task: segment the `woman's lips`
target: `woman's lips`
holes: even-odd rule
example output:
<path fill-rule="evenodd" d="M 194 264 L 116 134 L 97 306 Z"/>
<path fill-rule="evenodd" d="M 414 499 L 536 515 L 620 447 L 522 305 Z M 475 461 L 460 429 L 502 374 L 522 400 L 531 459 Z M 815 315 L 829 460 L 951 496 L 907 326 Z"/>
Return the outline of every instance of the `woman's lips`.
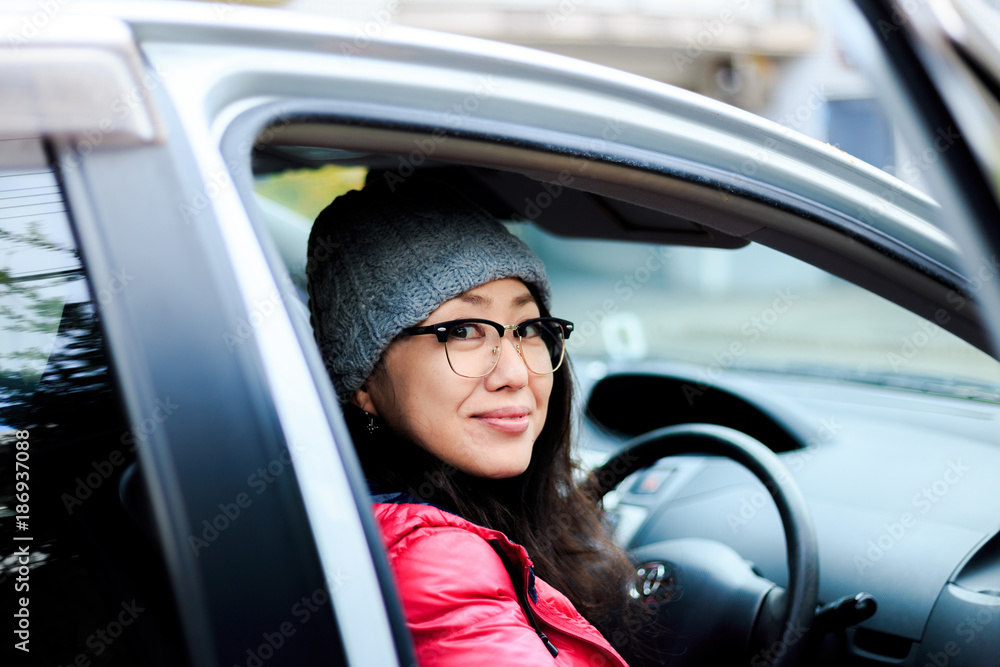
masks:
<path fill-rule="evenodd" d="M 512 407 L 510 408 L 502 408 L 474 415 L 473 417 L 482 423 L 502 432 L 515 434 L 522 433 L 528 429 L 529 425 L 529 415 L 530 411 L 525 408 Z"/>

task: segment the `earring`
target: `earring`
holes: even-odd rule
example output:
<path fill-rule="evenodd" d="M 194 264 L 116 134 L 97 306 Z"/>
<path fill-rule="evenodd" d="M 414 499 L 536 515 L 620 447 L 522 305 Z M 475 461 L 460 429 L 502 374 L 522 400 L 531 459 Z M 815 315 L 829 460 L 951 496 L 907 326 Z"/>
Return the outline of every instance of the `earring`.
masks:
<path fill-rule="evenodd" d="M 374 435 L 379 428 L 379 426 L 375 422 L 375 416 L 366 412 L 365 413 L 368 418 L 367 430 L 369 435 Z"/>

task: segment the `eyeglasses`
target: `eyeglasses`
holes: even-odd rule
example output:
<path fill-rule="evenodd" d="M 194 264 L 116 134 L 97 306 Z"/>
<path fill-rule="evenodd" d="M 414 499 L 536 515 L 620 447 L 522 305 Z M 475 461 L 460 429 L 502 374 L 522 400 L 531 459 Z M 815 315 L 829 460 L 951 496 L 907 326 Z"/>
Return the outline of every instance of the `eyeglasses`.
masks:
<path fill-rule="evenodd" d="M 486 319 L 462 319 L 406 329 L 402 333 L 409 336 L 415 335 L 432 334 L 444 345 L 449 365 L 457 375 L 472 378 L 484 377 L 492 372 L 498 363 L 502 349 L 502 339 L 507 330 L 514 331 L 517 338 L 516 349 L 530 371 L 540 375 L 551 374 L 561 366 L 565 357 L 565 342 L 575 326 L 569 321 L 550 317 L 540 317 L 527 320 L 515 325 L 503 325 Z"/>

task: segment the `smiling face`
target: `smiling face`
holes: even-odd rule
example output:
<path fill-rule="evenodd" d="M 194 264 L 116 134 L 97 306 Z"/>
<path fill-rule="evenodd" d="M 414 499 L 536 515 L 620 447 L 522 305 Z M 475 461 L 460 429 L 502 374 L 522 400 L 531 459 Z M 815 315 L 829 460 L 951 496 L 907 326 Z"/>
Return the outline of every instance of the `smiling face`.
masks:
<path fill-rule="evenodd" d="M 516 336 L 508 331 L 501 342 L 502 350 L 496 368 L 483 378 L 468 378 L 457 375 L 449 366 L 444 347 L 433 335 L 400 337 L 390 345 L 383 356 L 383 365 L 351 399 L 354 403 L 369 413 L 379 416 L 394 430 L 403 434 L 439 459 L 470 475 L 497 479 L 515 476 L 526 471 L 534 443 L 545 423 L 554 376 L 531 373 L 516 350 Z M 505 324 L 515 324 L 540 315 L 539 308 L 527 287 L 518 279 L 503 279 L 484 284 L 442 304 L 421 325 L 465 318 L 482 318 Z"/>

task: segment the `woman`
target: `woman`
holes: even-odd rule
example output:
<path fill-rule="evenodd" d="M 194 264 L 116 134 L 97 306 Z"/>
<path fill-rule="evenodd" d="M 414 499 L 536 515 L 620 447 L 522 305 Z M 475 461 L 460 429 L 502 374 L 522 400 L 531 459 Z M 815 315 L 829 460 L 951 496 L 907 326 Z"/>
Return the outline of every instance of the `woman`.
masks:
<path fill-rule="evenodd" d="M 374 507 L 421 665 L 511 664 L 625 665 L 608 638 L 621 647 L 631 636 L 622 630 L 642 613 L 626 592 L 635 570 L 607 535 L 594 494 L 574 484 L 570 450 L 571 381 L 563 343 L 573 325 L 549 316 L 550 287 L 541 260 L 488 213 L 442 182 L 414 177 L 394 185 L 371 175 L 365 188 L 339 197 L 319 215 L 310 237 L 307 272 L 314 331 L 373 492 Z"/>

